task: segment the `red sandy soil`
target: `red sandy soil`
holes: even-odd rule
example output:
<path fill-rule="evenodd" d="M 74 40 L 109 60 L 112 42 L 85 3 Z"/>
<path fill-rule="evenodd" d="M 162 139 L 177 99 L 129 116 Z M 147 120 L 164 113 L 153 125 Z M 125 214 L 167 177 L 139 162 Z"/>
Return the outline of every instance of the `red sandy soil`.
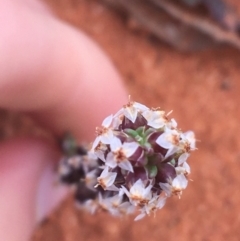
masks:
<path fill-rule="evenodd" d="M 189 162 L 192 169 L 191 180 L 180 201 L 177 197 L 170 198 L 164 208 L 158 212 L 156 217 L 149 217 L 137 222 L 133 222 L 133 217 L 117 219 L 103 213 L 92 216 L 76 208 L 71 198 L 64 202 L 60 208 L 48 219 L 39 226 L 33 237 L 33 241 L 80 241 L 109 240 L 114 241 L 127 240 L 147 241 L 172 240 L 183 241 L 219 241 L 223 240 L 234 241 L 240 240 L 240 129 L 240 80 L 240 52 L 230 47 L 217 47 L 200 52 L 190 53 L 181 53 L 158 41 L 154 41 L 147 35 L 127 27 L 126 23 L 112 10 L 93 0 L 47 0 L 59 17 L 85 32 L 94 39 L 108 54 L 121 74 L 131 98 L 152 107 L 160 106 L 167 111 L 174 110 L 171 116 L 175 118 L 183 131 L 194 130 L 198 141 L 198 150 L 191 155 Z M 236 9 L 240 9 L 240 3 L 232 0 L 236 5 Z"/>

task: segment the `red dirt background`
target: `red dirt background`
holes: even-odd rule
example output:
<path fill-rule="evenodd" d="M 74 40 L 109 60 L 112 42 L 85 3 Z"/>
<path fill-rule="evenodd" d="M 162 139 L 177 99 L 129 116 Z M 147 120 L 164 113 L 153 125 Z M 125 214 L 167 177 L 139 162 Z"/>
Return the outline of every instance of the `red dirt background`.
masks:
<path fill-rule="evenodd" d="M 164 208 L 158 212 L 156 217 L 150 217 L 134 223 L 132 217 L 117 219 L 103 213 L 92 216 L 76 208 L 71 197 L 63 203 L 61 207 L 36 229 L 33 239 L 35 241 L 82 241 L 107 240 L 118 241 L 123 240 L 154 241 L 161 240 L 168 241 L 172 240 L 185 241 L 191 240 L 198 241 L 227 240 L 234 241 L 240 240 L 240 138 L 240 114 L 239 110 L 240 98 L 240 52 L 230 47 L 221 47 L 217 46 L 213 49 L 192 53 L 181 53 L 158 41 L 153 41 L 148 35 L 129 28 L 126 23 L 112 10 L 107 8 L 98 1 L 90 0 L 46 0 L 59 17 L 85 32 L 94 39 L 107 52 L 122 76 L 128 91 L 132 98 L 149 106 L 155 107 L 159 106 L 167 111 L 174 110 L 171 116 L 175 118 L 183 131 L 194 130 L 198 141 L 198 150 L 191 155 L 189 163 L 192 169 L 191 177 L 193 180 L 183 194 L 182 199 L 170 198 Z M 240 2 L 232 0 L 228 2 L 235 3 L 236 9 L 240 9 Z"/>

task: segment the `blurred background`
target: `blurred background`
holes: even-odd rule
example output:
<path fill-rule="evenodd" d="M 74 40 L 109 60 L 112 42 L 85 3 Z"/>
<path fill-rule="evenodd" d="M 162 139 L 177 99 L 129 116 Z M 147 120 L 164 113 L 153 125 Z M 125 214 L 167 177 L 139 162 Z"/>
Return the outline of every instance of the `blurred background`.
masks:
<path fill-rule="evenodd" d="M 192 180 L 179 201 L 177 197 L 170 198 L 164 208 L 158 212 L 156 217 L 149 217 L 137 222 L 133 222 L 133 217 L 118 219 L 103 213 L 92 216 L 76 208 L 72 197 L 68 198 L 61 207 L 38 227 L 33 237 L 33 241 L 43 241 L 52 240 L 65 241 L 124 240 L 153 241 L 161 240 L 168 241 L 172 240 L 185 241 L 240 240 L 239 228 L 240 223 L 240 110 L 240 2 L 236 0 L 116 0 L 45 0 L 59 18 L 84 31 L 96 41 L 108 54 L 123 78 L 126 87 L 132 99 L 153 107 L 159 106 L 167 111 L 173 110 L 171 116 L 175 118 L 183 131 L 193 130 L 196 134 L 198 150 L 191 155 L 189 162 L 192 172 L 190 177 Z M 18 115 L 1 111 L 0 132 L 1 138 L 28 133 L 40 133 L 31 121 Z"/>

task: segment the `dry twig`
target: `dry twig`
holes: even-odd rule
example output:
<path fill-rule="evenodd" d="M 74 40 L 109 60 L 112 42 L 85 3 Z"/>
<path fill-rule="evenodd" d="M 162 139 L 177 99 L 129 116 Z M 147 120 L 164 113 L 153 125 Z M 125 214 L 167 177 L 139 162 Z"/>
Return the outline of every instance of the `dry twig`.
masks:
<path fill-rule="evenodd" d="M 130 16 L 136 19 L 141 25 L 161 39 L 180 50 L 187 51 L 193 51 L 207 47 L 217 43 L 223 43 L 228 44 L 240 50 L 240 39 L 236 33 L 223 29 L 213 22 L 203 17 L 192 14 L 176 5 L 165 0 L 130 0 L 102 0 L 106 3 L 125 10 L 128 14 Z"/>
<path fill-rule="evenodd" d="M 221 43 L 227 43 L 239 49 L 240 49 L 240 39 L 236 33 L 225 30 L 221 28 L 207 20 L 203 18 L 192 15 L 170 3 L 164 0 L 148 0 L 165 11 L 173 17 L 178 20 L 184 23 L 184 24 L 194 28 L 210 36 L 217 41 Z"/>

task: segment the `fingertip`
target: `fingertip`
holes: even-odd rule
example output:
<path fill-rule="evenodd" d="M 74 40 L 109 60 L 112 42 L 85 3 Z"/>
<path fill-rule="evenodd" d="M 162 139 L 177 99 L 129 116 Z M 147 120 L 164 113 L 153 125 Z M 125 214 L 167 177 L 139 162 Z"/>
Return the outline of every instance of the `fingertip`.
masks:
<path fill-rule="evenodd" d="M 26 2 L 7 1 L 0 4 L 0 12 L 3 16 L 0 20 L 1 35 L 0 40 L 2 44 L 0 44 L 1 55 L 0 62 L 0 106 L 4 108 L 35 114 L 36 119 L 53 131 L 60 135 L 67 131 L 73 133 L 79 140 L 92 141 L 94 135 L 95 127 L 101 124 L 102 120 L 108 115 L 117 110 L 120 106 L 126 102 L 127 96 L 121 78 L 118 73 L 112 62 L 95 42 L 82 32 L 66 23 L 60 21 L 49 14 L 37 14 L 33 8 L 26 7 Z M 15 12 L 21 12 L 21 14 L 15 14 Z"/>
<path fill-rule="evenodd" d="M 50 212 L 60 202 L 63 197 L 64 192 L 54 191 L 53 181 L 54 171 L 53 173 L 54 160 L 59 159 L 59 154 L 52 146 L 47 144 L 41 140 L 31 139 L 17 139 L 2 143 L 0 146 L 0 197 L 1 195 L 0 204 L 1 215 L 0 218 L 0 234 L 1 240 L 21 241 L 29 240 L 32 232 L 36 225 L 37 221 Z"/>
<path fill-rule="evenodd" d="M 73 29 L 71 29 L 66 37 L 69 37 L 69 41 L 68 50 L 73 53 L 67 64 L 63 65 L 60 69 L 69 72 L 64 76 L 58 77 L 58 83 L 64 82 L 68 82 L 71 87 L 65 89 L 57 103 L 37 112 L 36 116 L 44 125 L 53 130 L 58 134 L 62 135 L 66 131 L 71 132 L 79 141 L 92 141 L 95 135 L 95 128 L 100 125 L 105 117 L 114 113 L 121 108 L 123 104 L 127 102 L 127 94 L 120 76 L 110 59 L 105 54 L 97 44 L 84 34 Z M 56 75 L 61 75 L 61 71 L 59 71 Z M 64 49 L 63 45 L 60 49 Z M 55 90 L 53 87 L 51 91 Z"/>

